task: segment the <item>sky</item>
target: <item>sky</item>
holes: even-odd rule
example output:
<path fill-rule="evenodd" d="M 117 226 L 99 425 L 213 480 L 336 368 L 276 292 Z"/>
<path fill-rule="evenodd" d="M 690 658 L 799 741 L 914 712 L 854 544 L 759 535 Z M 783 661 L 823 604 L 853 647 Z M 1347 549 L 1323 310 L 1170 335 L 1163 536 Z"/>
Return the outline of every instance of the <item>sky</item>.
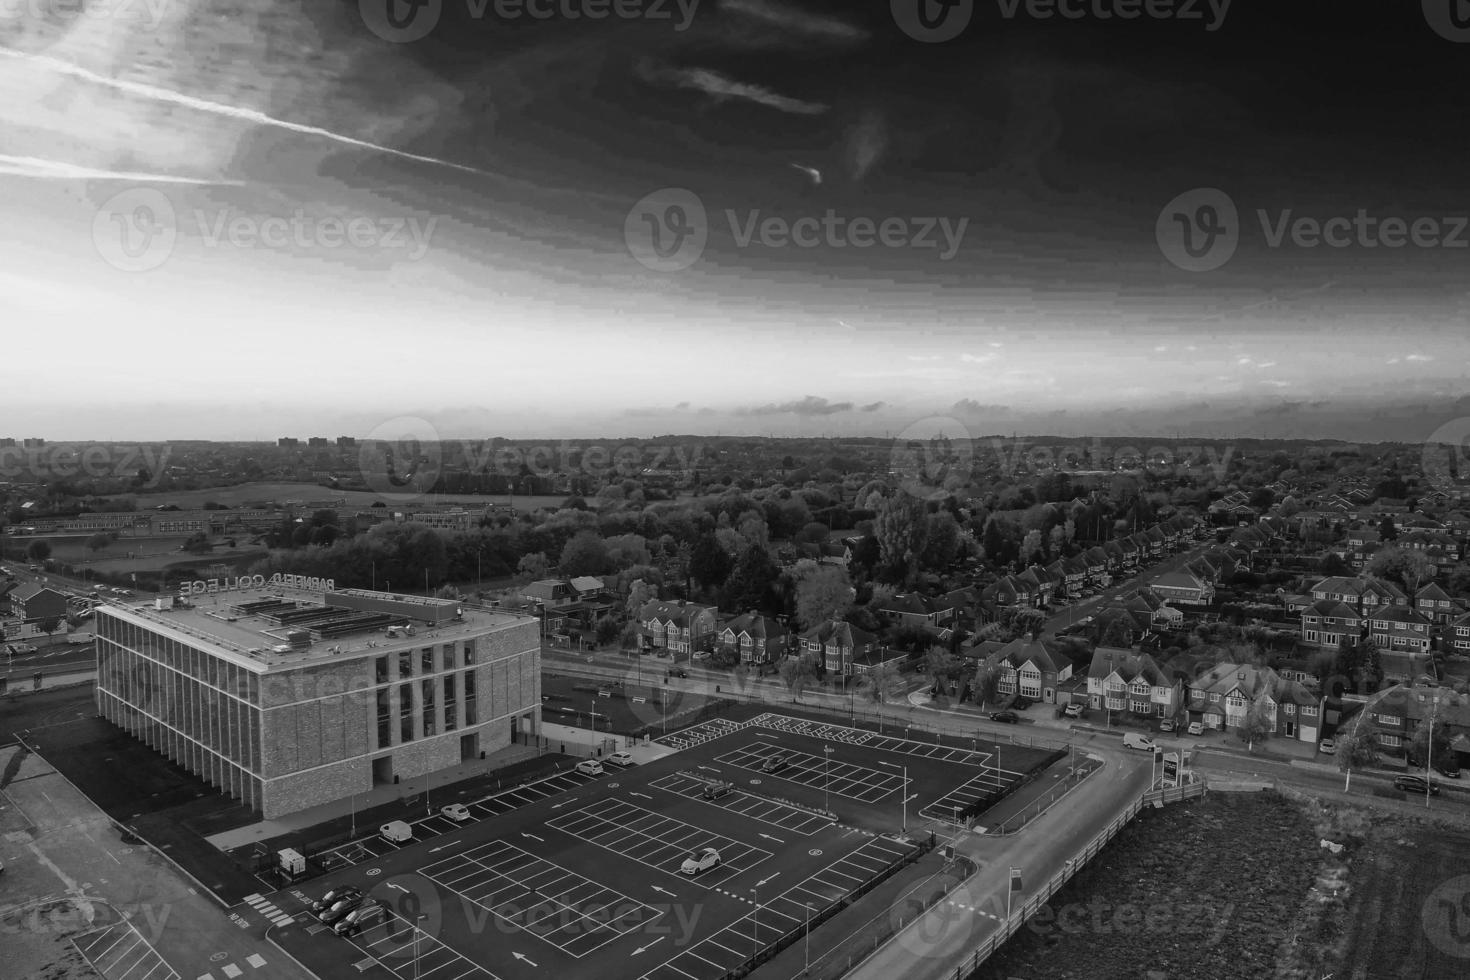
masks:
<path fill-rule="evenodd" d="M 739 0 L 660 6 L 670 18 L 513 18 L 475 1 L 446 0 L 424 37 L 406 41 L 356 1 L 154 0 L 0 22 L 0 184 L 13 234 L 0 241 L 0 313 L 8 360 L 45 369 L 10 373 L 0 393 L 0 435 L 77 439 L 247 439 L 370 433 L 418 418 L 442 437 L 695 434 L 892 435 L 950 417 L 980 434 L 1284 436 L 1419 440 L 1463 411 L 1469 350 L 1463 186 L 1466 45 L 1412 3 L 1359 17 L 1352 6 L 1200 7 L 1205 21 L 1101 19 L 1102 0 L 1079 19 L 1028 17 L 1026 4 L 981 3 L 955 39 L 919 41 L 886 3 Z M 1342 247 L 1315 241 L 1301 219 L 1336 223 Z M 1419 228 L 1418 240 L 1391 246 L 1393 219 Z M 1228 247 L 1199 248 L 1212 219 Z"/>

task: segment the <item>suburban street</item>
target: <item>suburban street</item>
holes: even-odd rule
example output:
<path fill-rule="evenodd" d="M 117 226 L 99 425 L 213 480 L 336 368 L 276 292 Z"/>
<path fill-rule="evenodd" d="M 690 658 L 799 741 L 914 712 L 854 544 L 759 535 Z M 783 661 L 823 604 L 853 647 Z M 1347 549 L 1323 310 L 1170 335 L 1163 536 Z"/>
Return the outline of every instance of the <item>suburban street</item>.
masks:
<path fill-rule="evenodd" d="M 1213 537 L 1167 558 L 1133 576 L 1114 583 L 1093 596 L 1072 604 L 1057 612 L 1048 619 L 1043 628 L 1044 635 L 1054 635 L 1069 628 L 1088 616 L 1094 614 L 1106 601 L 1131 592 L 1150 584 L 1166 573 L 1174 571 L 1218 545 Z"/>

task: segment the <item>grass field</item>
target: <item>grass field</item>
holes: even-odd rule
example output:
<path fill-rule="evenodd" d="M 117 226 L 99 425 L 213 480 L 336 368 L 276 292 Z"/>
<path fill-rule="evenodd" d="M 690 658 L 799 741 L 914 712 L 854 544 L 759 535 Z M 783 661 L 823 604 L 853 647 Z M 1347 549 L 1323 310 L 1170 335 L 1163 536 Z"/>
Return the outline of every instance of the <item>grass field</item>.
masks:
<path fill-rule="evenodd" d="M 41 540 L 51 545 L 51 560 L 74 566 L 79 571 L 84 567 L 100 573 L 118 573 L 158 571 L 179 563 L 202 565 L 225 563 L 233 565 L 264 556 L 267 549 L 256 547 L 229 549 L 220 546 L 208 554 L 194 555 L 179 550 L 188 538 L 184 535 L 149 537 L 122 536 L 104 548 L 94 551 L 86 546 L 89 535 L 66 535 L 62 536 L 33 536 L 6 541 L 7 560 L 24 561 L 24 553 L 30 542 Z M 243 535 L 237 541 L 247 540 Z"/>
<path fill-rule="evenodd" d="M 1153 975 L 1208 980 L 1247 977 L 1263 980 L 1417 978 L 1450 978 L 1470 973 L 1470 836 L 1365 810 L 1289 799 L 1276 793 L 1212 793 L 1195 801 L 1143 812 L 1014 939 L 982 966 L 976 980 L 1040 976 L 1127 980 Z M 1320 846 L 1323 839 L 1345 846 L 1338 856 Z"/>

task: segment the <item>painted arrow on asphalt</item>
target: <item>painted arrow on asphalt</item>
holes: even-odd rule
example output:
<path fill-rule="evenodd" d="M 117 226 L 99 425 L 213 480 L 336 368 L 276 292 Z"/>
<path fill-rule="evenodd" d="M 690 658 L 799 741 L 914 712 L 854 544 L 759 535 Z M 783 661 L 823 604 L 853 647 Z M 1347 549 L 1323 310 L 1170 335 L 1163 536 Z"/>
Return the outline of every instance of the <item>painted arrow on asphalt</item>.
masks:
<path fill-rule="evenodd" d="M 395 883 L 389 883 L 389 887 L 395 889 L 399 890 L 403 892 L 408 893 L 408 889 L 402 886 Z"/>
<path fill-rule="evenodd" d="M 677 897 L 676 893 L 670 891 L 659 886 L 652 886 L 653 890 L 672 897 Z"/>
<path fill-rule="evenodd" d="M 538 964 L 531 960 L 525 955 L 517 951 L 513 951 L 513 957 L 517 959 L 525 962 L 533 967 L 539 966 Z"/>
<path fill-rule="evenodd" d="M 661 942 L 664 936 L 660 936 L 647 945 L 636 948 L 631 955 L 639 955 L 658 943 Z"/>
<path fill-rule="evenodd" d="M 536 836 L 528 833 L 522 832 L 522 836 L 531 839 L 535 840 L 539 842 L 545 842 L 542 838 Z"/>
<path fill-rule="evenodd" d="M 645 794 L 630 791 L 629 795 L 639 797 L 651 801 L 652 797 Z"/>
<path fill-rule="evenodd" d="M 780 875 L 780 872 L 776 872 L 770 876 L 756 883 L 756 887 L 761 887 Z"/>
<path fill-rule="evenodd" d="M 697 768 L 708 771 L 715 772 L 720 772 L 717 768 L 701 765 Z"/>
<path fill-rule="evenodd" d="M 764 833 L 760 833 L 759 836 L 766 839 L 770 840 L 778 844 L 785 843 L 780 839 Z"/>

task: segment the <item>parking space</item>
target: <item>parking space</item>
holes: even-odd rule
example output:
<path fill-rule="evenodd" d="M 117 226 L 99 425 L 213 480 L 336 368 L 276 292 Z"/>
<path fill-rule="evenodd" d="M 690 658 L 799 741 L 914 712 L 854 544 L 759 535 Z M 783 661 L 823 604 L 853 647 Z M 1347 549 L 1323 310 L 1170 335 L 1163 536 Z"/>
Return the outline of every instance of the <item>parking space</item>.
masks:
<path fill-rule="evenodd" d="M 514 926 L 578 958 L 660 916 L 661 912 L 513 845 L 496 840 L 420 869 L 423 875 Z"/>
<path fill-rule="evenodd" d="M 830 762 L 819 756 L 788 749 L 771 742 L 754 742 L 716 757 L 716 761 L 739 767 L 758 774 L 763 778 L 776 778 L 823 790 L 828 793 L 866 803 L 882 800 L 903 787 L 904 779 L 898 774 L 849 763 Z M 767 760 L 779 756 L 784 760 L 784 765 L 769 773 L 763 768 Z"/>
<path fill-rule="evenodd" d="M 990 759 L 990 753 L 870 732 L 854 728 L 823 723 L 780 715 L 767 714 L 753 719 L 749 724 L 772 730 L 797 734 L 827 742 L 836 742 L 857 745 L 876 750 L 944 762 L 968 765 L 986 765 Z"/>
<path fill-rule="evenodd" d="M 383 922 L 363 931 L 349 940 L 369 960 L 373 961 L 403 980 L 500 980 L 496 975 L 471 961 L 439 940 L 390 910 Z M 359 973 L 370 964 L 359 960 L 353 964 Z"/>
<path fill-rule="evenodd" d="M 913 850 L 914 846 L 885 838 L 872 838 L 852 852 L 801 882 L 768 899 L 761 898 L 758 890 L 752 891 L 755 901 L 751 911 L 647 973 L 640 980 L 718 980 L 756 956 L 763 949 L 798 929 Z"/>
<path fill-rule="evenodd" d="M 949 820 L 984 797 L 997 792 L 1020 778 L 1024 774 L 1003 770 L 987 769 L 967 780 L 950 792 L 920 808 L 919 815 L 928 819 Z"/>
<path fill-rule="evenodd" d="M 372 861 L 420 841 L 442 836 L 470 823 L 504 814 L 538 802 L 552 796 L 557 796 L 580 788 L 600 778 L 573 769 L 510 789 L 499 791 L 487 797 L 465 804 L 471 815 L 471 821 L 456 822 L 435 812 L 410 822 L 415 840 L 404 842 L 389 842 L 376 833 L 322 853 L 319 858 L 326 869 L 335 870 Z"/>
<path fill-rule="evenodd" d="M 75 937 L 72 941 L 84 958 L 106 980 L 178 980 L 179 974 L 169 966 L 157 952 L 129 922 L 121 922 Z"/>
<path fill-rule="evenodd" d="M 616 799 L 605 798 L 588 807 L 561 815 L 547 822 L 547 826 L 584 840 L 658 870 L 707 887 L 713 887 L 771 857 L 770 852 Z M 679 871 L 683 862 L 694 851 L 714 847 L 720 854 L 720 864 L 691 878 Z"/>
<path fill-rule="evenodd" d="M 676 772 L 654 780 L 648 785 L 683 797 L 695 799 L 757 821 L 800 835 L 810 835 L 832 824 L 832 819 L 738 790 L 732 790 L 723 796 L 705 801 L 702 794 L 709 782 Z"/>

